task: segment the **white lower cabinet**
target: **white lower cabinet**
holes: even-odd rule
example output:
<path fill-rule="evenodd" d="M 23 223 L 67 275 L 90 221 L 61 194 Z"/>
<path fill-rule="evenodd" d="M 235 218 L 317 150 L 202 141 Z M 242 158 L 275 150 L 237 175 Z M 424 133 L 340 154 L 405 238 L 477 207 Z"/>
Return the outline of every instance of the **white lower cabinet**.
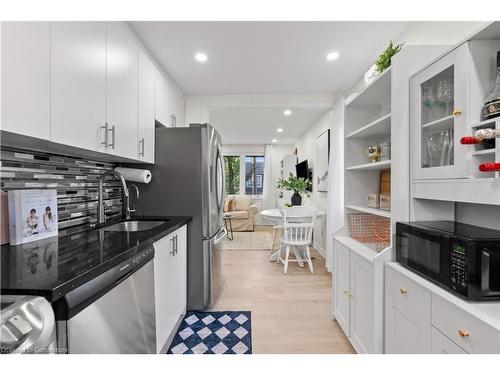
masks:
<path fill-rule="evenodd" d="M 156 335 L 156 344 L 157 352 L 159 353 L 168 349 L 166 344 L 172 339 L 178 324 L 178 323 L 185 313 L 187 301 L 187 225 L 183 227 L 154 243 L 155 252 L 154 261 L 155 307 Z"/>
<path fill-rule="evenodd" d="M 452 304 L 437 296 L 433 296 L 432 303 L 432 324 L 468 353 L 479 354 L 500 353 L 500 335 L 477 319 L 466 312 L 457 308 Z"/>
<path fill-rule="evenodd" d="M 334 284 L 335 300 L 336 302 L 334 312 L 337 322 L 343 330 L 346 335 L 350 336 L 350 310 L 351 306 L 350 295 L 350 250 L 346 247 L 339 243 L 336 243 L 336 258 L 334 275 L 336 275 Z"/>
<path fill-rule="evenodd" d="M 348 237 L 339 237 L 335 239 L 334 256 L 334 262 L 335 266 L 333 284 L 334 317 L 358 353 L 383 353 L 383 260 L 390 255 L 385 250 L 379 253 L 365 248 L 358 248 L 364 245 Z M 368 250 L 365 254 L 364 250 Z"/>
<path fill-rule="evenodd" d="M 477 354 L 500 353 L 500 324 L 498 324 L 498 311 L 500 311 L 500 303 L 476 303 L 464 301 L 395 263 L 388 263 L 386 267 L 385 300 L 385 353 L 410 354 L 418 353 L 455 354 L 473 353 Z M 497 326 L 489 326 L 481 320 L 485 318 L 497 323 Z"/>
<path fill-rule="evenodd" d="M 386 268 L 385 299 L 385 352 L 395 354 L 418 353 L 428 353 L 431 340 L 431 294 L 420 286 L 390 268 Z"/>
<path fill-rule="evenodd" d="M 467 354 L 467 352 L 457 345 L 445 335 L 438 330 L 432 326 L 432 337 L 431 348 L 432 354 Z"/>
<path fill-rule="evenodd" d="M 420 313 L 409 304 L 391 293 L 386 293 L 385 318 L 385 352 L 392 354 L 427 353 L 430 343 L 430 330 L 431 328 L 430 321 L 426 320 Z"/>
<path fill-rule="evenodd" d="M 373 266 L 355 253 L 351 253 L 350 272 L 351 298 L 351 339 L 360 352 L 369 353 L 374 349 L 373 345 L 374 339 L 373 315 L 374 307 L 374 296 L 373 292 L 374 274 Z"/>

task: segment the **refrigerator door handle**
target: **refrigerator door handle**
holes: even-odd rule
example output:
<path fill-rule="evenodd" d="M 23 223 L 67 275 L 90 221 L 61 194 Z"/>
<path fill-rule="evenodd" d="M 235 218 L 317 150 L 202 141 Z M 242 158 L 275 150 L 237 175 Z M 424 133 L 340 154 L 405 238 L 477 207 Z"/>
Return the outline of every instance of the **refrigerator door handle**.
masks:
<path fill-rule="evenodd" d="M 206 241 L 210 241 L 214 240 L 214 244 L 217 244 L 223 238 L 227 235 L 227 230 L 223 227 L 221 227 L 215 234 L 209 237 L 204 237 L 203 240 Z"/>
<path fill-rule="evenodd" d="M 224 164 L 220 148 L 217 146 L 216 162 L 215 175 L 216 173 L 215 188 L 216 192 L 217 210 L 220 214 L 223 207 L 224 201 Z"/>
<path fill-rule="evenodd" d="M 214 240 L 214 245 L 218 244 L 221 240 L 225 238 L 227 234 L 227 231 L 225 227 L 222 227 L 216 235 L 216 236 Z"/>

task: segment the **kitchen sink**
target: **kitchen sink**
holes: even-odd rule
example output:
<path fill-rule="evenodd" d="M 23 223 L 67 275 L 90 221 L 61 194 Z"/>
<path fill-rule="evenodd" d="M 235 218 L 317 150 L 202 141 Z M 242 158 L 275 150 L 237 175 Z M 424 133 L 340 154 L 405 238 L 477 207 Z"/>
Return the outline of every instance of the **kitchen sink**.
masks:
<path fill-rule="evenodd" d="M 135 232 L 149 230 L 166 223 L 168 221 L 157 221 L 135 220 L 128 221 L 117 223 L 103 228 L 100 230 L 107 231 L 114 231 Z"/>

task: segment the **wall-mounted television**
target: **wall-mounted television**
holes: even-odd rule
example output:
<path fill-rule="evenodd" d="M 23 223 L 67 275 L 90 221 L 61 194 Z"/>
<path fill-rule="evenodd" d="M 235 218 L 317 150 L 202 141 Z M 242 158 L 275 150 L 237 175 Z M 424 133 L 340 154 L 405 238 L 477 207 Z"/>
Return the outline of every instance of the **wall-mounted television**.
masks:
<path fill-rule="evenodd" d="M 312 191 L 312 169 L 309 169 L 307 159 L 297 164 L 296 165 L 296 173 L 297 177 L 301 177 L 307 179 L 305 180 L 309 180 L 310 184 L 308 190 L 308 191 Z"/>
<path fill-rule="evenodd" d="M 296 165 L 296 173 L 297 177 L 302 178 L 300 177 L 307 179 L 309 178 L 308 171 L 308 162 L 309 161 L 305 160 L 301 162 L 297 164 Z"/>

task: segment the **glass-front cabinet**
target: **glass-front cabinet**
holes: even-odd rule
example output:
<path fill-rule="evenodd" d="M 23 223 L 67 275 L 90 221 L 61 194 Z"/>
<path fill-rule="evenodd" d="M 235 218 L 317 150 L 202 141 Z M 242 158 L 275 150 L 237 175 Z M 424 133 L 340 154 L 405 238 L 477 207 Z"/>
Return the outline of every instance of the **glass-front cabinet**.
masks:
<path fill-rule="evenodd" d="M 466 116 L 465 112 L 466 100 L 466 45 L 462 45 L 423 70 L 412 78 L 410 98 L 411 102 L 411 136 L 413 171 L 413 179 L 467 178 L 467 153 L 460 144 L 460 138 L 466 134 Z"/>

